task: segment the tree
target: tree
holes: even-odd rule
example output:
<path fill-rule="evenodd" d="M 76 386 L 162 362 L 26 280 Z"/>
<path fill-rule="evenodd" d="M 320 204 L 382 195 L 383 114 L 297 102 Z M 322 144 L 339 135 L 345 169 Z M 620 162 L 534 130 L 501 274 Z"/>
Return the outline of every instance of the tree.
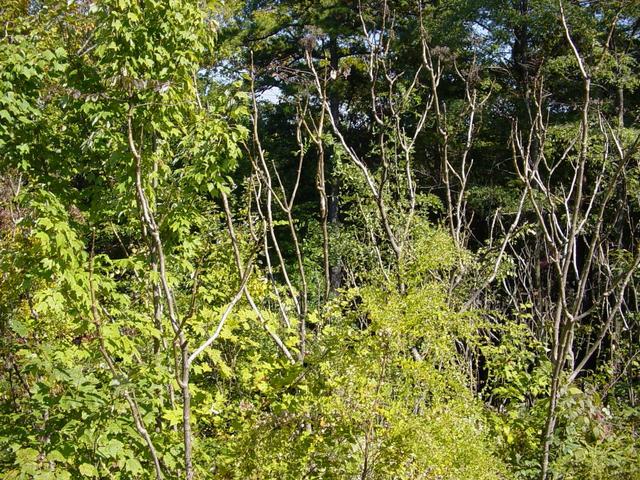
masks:
<path fill-rule="evenodd" d="M 0 347 L 4 360 L 0 373 L 0 467 L 8 478 L 437 478 L 464 479 L 633 478 L 637 477 L 638 273 L 638 149 L 637 114 L 638 6 L 633 2 L 480 1 L 238 2 L 210 5 L 188 0 L 79 0 L 75 2 L 14 2 L 1 7 L 0 90 Z"/>

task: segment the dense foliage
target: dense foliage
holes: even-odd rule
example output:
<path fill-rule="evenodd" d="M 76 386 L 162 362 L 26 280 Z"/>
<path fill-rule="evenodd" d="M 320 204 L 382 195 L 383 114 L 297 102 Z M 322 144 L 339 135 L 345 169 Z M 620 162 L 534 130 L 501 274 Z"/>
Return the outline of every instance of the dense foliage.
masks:
<path fill-rule="evenodd" d="M 640 479 L 640 316 L 638 312 L 640 189 L 640 4 L 633 0 L 320 0 L 223 1 L 171 0 L 8 0 L 0 6 L 0 470 L 7 479 L 135 478 L 236 479 Z"/>

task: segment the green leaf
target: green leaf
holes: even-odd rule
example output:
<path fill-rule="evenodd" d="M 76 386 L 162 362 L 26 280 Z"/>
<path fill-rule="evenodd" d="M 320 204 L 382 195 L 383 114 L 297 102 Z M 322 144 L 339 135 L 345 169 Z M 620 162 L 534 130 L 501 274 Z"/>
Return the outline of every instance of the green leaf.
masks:
<path fill-rule="evenodd" d="M 135 475 L 141 473 L 143 470 L 142 466 L 138 460 L 134 458 L 129 458 L 126 462 L 126 469 L 130 472 Z"/>
<path fill-rule="evenodd" d="M 163 413 L 163 418 L 169 421 L 170 425 L 173 426 L 178 425 L 181 421 L 182 423 L 182 410 L 179 408 L 175 408 L 177 409 L 169 410 Z"/>
<path fill-rule="evenodd" d="M 99 474 L 96 468 L 92 465 L 85 463 L 84 463 L 79 466 L 79 470 L 82 475 L 86 477 L 97 477 Z"/>
<path fill-rule="evenodd" d="M 12 319 L 10 322 L 11 329 L 17 334 L 22 337 L 26 337 L 28 335 L 29 331 L 27 326 L 22 322 L 16 319 Z"/>
<path fill-rule="evenodd" d="M 100 453 L 109 458 L 115 458 L 118 454 L 122 452 L 124 445 L 122 442 L 116 439 L 111 439 L 106 445 L 98 449 Z"/>
<path fill-rule="evenodd" d="M 40 453 L 36 450 L 31 448 L 25 448 L 17 451 L 16 456 L 18 463 L 23 464 L 32 463 L 36 461 Z"/>

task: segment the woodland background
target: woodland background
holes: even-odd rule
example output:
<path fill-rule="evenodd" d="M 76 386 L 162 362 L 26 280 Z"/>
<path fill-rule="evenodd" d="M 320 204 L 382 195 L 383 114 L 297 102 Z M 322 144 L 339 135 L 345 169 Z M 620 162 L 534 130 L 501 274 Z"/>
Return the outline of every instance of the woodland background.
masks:
<path fill-rule="evenodd" d="M 7 479 L 133 478 L 238 479 L 639 479 L 640 363 L 638 298 L 640 194 L 639 118 L 640 3 L 633 0 L 228 0 L 8 0 L 0 8 L 0 473 Z"/>

